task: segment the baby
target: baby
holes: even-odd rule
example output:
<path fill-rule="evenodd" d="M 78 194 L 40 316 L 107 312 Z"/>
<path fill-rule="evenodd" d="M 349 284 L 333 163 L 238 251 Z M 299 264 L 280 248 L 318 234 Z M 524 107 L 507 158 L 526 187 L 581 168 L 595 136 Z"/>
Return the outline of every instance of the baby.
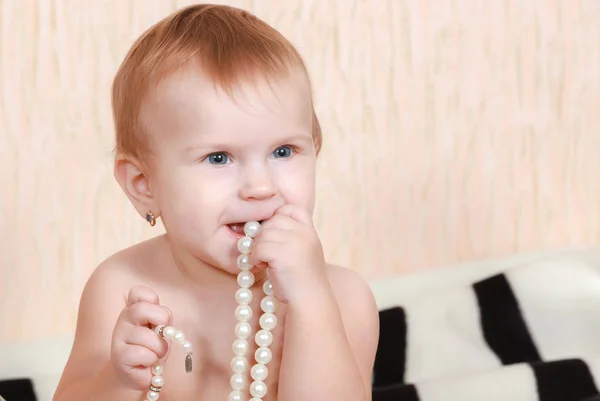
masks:
<path fill-rule="evenodd" d="M 53 401 L 115 400 L 124 401 L 276 400 L 285 401 L 362 401 L 371 400 L 371 375 L 378 339 L 378 315 L 373 296 L 366 282 L 352 271 L 327 263 L 311 217 L 314 208 L 316 159 L 321 145 L 321 131 L 313 107 L 309 77 L 299 53 L 279 32 L 247 12 L 226 6 L 196 5 L 178 11 L 149 29 L 132 47 L 116 75 L 112 89 L 117 148 L 114 175 L 139 214 L 153 227 L 159 218 L 167 233 L 120 251 L 98 266 L 85 286 L 80 303 L 74 344 Z"/>

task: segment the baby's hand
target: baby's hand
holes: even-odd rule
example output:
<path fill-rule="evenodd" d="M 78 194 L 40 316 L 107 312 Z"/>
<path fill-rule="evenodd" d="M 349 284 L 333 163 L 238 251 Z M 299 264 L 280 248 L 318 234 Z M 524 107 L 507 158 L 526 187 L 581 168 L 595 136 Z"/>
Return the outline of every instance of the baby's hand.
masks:
<path fill-rule="evenodd" d="M 171 315 L 169 310 L 159 305 L 158 295 L 151 289 L 141 286 L 135 286 L 130 291 L 128 296 L 127 305 L 120 314 L 113 332 L 111 351 L 111 360 L 117 376 L 124 386 L 136 390 L 143 390 L 149 387 L 151 379 L 151 366 L 165 356 L 168 350 L 168 343 L 156 333 L 149 325 L 153 327 L 160 325 L 170 325 Z"/>
<path fill-rule="evenodd" d="M 251 260 L 258 268 L 269 266 L 271 280 L 276 297 L 283 302 L 290 302 L 308 295 L 315 289 L 314 285 L 326 282 L 325 263 L 321 241 L 317 234 L 310 216 L 305 210 L 293 205 L 285 205 L 276 211 L 275 215 L 270 219 L 262 224 L 260 232 L 256 239 L 251 252 Z"/>

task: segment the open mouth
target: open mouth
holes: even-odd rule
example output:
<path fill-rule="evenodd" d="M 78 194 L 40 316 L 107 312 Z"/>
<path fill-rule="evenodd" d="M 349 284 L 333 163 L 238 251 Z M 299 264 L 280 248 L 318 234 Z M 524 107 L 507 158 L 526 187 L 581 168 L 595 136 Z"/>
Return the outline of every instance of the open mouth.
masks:
<path fill-rule="evenodd" d="M 245 222 L 238 222 L 240 223 L 235 223 L 227 224 L 228 228 L 233 232 L 238 235 L 243 236 L 245 235 L 244 230 Z M 261 224 L 265 221 L 260 219 L 259 223 Z"/>

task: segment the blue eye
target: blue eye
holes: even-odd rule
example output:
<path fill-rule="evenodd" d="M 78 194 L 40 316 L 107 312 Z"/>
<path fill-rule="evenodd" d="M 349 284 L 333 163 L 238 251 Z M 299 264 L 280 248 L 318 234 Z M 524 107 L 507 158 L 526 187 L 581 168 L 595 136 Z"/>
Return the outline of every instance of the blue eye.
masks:
<path fill-rule="evenodd" d="M 275 158 L 289 158 L 293 153 L 293 152 L 290 146 L 281 146 L 275 150 L 273 154 Z"/>
<path fill-rule="evenodd" d="M 220 152 L 221 153 L 214 153 L 208 156 L 208 160 L 210 164 L 220 165 L 227 164 L 229 160 L 228 156 L 224 153 Z"/>

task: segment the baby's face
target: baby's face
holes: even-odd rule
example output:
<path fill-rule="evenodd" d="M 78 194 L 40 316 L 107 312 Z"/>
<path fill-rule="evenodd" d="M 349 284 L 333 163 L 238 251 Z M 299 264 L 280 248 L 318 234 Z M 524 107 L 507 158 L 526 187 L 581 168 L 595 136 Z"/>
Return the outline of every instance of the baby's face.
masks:
<path fill-rule="evenodd" d="M 236 245 L 244 222 L 270 219 L 277 208 L 285 204 L 301 205 L 311 214 L 314 208 L 316 155 L 312 134 L 312 115 L 308 90 L 303 83 L 291 82 L 255 87 L 248 86 L 237 92 L 234 99 L 214 88 L 199 75 L 187 72 L 162 83 L 143 110 L 142 117 L 150 135 L 151 148 L 154 154 L 150 179 L 152 191 L 160 210 L 162 220 L 173 241 L 181 248 L 204 261 L 213 264 L 233 273 L 238 271 L 235 263 L 238 253 Z"/>

